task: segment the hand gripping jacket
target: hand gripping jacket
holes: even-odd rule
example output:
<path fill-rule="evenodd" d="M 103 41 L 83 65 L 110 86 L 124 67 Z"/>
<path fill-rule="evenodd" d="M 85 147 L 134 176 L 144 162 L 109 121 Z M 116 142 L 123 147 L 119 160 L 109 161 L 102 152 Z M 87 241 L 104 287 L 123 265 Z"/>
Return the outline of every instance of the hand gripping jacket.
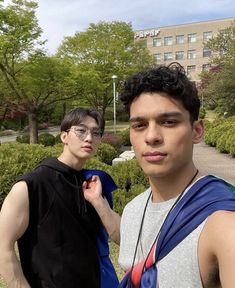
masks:
<path fill-rule="evenodd" d="M 108 235 L 105 229 L 101 228 L 97 239 L 97 243 L 99 254 L 100 265 L 101 273 L 101 288 L 116 288 L 118 285 L 118 279 L 116 273 L 112 264 L 109 257 Z M 112 191 L 114 191 L 117 187 L 112 178 L 101 170 L 94 170 L 96 169 L 88 170 L 84 169 L 81 171 L 87 181 L 90 178 L 94 175 L 99 176 L 102 184 L 102 188 L 103 194 L 107 200 L 111 208 L 113 207 L 112 195 Z"/>

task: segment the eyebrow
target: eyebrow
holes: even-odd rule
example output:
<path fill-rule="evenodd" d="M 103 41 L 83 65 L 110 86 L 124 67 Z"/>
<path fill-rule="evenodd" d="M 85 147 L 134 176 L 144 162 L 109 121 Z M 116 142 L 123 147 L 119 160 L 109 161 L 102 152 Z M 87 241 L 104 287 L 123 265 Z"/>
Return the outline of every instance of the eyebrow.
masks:
<path fill-rule="evenodd" d="M 157 115 L 157 118 L 162 118 L 177 117 L 182 117 L 182 113 L 181 113 L 177 111 L 174 111 L 170 112 L 165 112 Z M 146 119 L 145 117 L 137 116 L 135 117 L 131 117 L 129 120 L 130 123 L 141 121 L 145 120 Z"/>
<path fill-rule="evenodd" d="M 89 127 L 86 125 L 82 123 L 80 123 L 76 125 L 73 126 L 78 127 L 80 126 L 85 128 L 88 129 L 97 130 L 95 129 L 100 130 L 99 126 Z"/>

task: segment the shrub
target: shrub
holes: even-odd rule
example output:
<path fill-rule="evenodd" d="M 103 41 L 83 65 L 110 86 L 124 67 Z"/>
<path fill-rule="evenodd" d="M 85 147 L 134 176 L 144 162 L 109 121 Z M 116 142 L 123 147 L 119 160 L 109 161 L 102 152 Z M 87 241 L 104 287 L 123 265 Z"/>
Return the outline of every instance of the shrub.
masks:
<path fill-rule="evenodd" d="M 32 145 L 13 142 L 15 143 L 7 143 L 0 145 L 0 181 L 1 185 L 0 196 L 0 205 L 7 194 L 10 190 L 11 187 L 16 180 L 21 175 L 31 170 L 41 162 L 44 158 L 49 157 L 58 157 L 62 150 L 62 145 L 56 145 L 53 147 L 45 147 L 41 145 L 36 144 Z"/>
<path fill-rule="evenodd" d="M 113 164 L 112 163 L 112 160 L 118 156 L 118 153 L 114 147 L 109 144 L 104 143 L 100 143 L 97 153 L 97 156 L 100 161 L 105 163 L 109 165 Z"/>
<path fill-rule="evenodd" d="M 148 180 L 147 178 L 138 164 L 136 159 L 125 161 L 124 161 L 117 164 L 112 167 L 111 174 L 113 178 L 114 178 L 117 185 L 120 189 L 124 189 L 127 191 L 129 191 L 133 185 L 142 185 L 147 186 L 148 184 Z"/>
<path fill-rule="evenodd" d="M 129 128 L 124 130 L 123 130 L 119 132 L 119 134 L 121 138 L 121 142 L 123 146 L 131 146 L 130 137 L 130 130 Z"/>
<path fill-rule="evenodd" d="M 99 158 L 95 157 L 94 157 L 90 159 L 86 162 L 86 163 L 84 167 L 84 168 L 89 169 L 99 169 L 104 171 L 108 173 L 109 175 L 112 168 L 111 166 L 100 161 Z"/>
<path fill-rule="evenodd" d="M 206 144 L 216 147 L 220 152 L 225 153 L 229 153 L 232 155 L 234 154 L 230 151 L 233 151 L 235 144 L 235 116 L 230 117 L 226 118 L 221 118 L 217 119 L 212 123 L 205 126 L 205 135 L 204 139 Z"/>
<path fill-rule="evenodd" d="M 204 108 L 200 108 L 199 115 L 200 118 L 203 119 L 205 118 L 206 114 L 206 110 Z"/>
<path fill-rule="evenodd" d="M 137 184 L 139 185 L 133 185 L 129 191 L 128 192 L 124 189 L 117 189 L 113 194 L 113 201 L 114 211 L 115 211 L 120 215 L 122 214 L 123 210 L 127 203 L 133 199 L 136 196 L 145 191 L 147 187 L 141 184 Z"/>
<path fill-rule="evenodd" d="M 52 134 L 48 133 L 43 133 L 39 135 L 38 138 L 38 143 L 43 145 L 46 146 L 53 146 L 55 143 L 55 138 Z"/>
<path fill-rule="evenodd" d="M 102 143 L 104 143 L 108 144 L 112 146 L 118 151 L 120 150 L 122 143 L 121 137 L 117 134 L 109 133 L 105 133 L 102 138 Z"/>
<path fill-rule="evenodd" d="M 61 134 L 60 133 L 56 135 L 55 138 L 55 144 L 62 143 L 60 136 Z"/>
<path fill-rule="evenodd" d="M 20 143 L 22 143 L 29 144 L 30 142 L 30 138 L 29 134 L 22 134 L 24 135 L 20 135 L 16 137 L 16 141 Z"/>
<path fill-rule="evenodd" d="M 213 147 L 216 147 L 217 143 L 217 141 L 221 135 L 229 129 L 230 125 L 230 124 L 223 121 L 221 121 L 221 123 L 216 122 L 212 124 L 212 126 L 206 131 L 205 136 L 205 140 L 206 144 L 207 144 Z"/>
<path fill-rule="evenodd" d="M 235 141 L 235 137 L 233 137 L 233 141 L 234 140 L 233 144 L 230 148 L 229 153 L 233 156 L 231 157 L 235 157 L 235 143 L 234 145 Z"/>
<path fill-rule="evenodd" d="M 216 148 L 222 153 L 229 153 L 229 150 L 227 150 L 228 146 L 227 144 L 226 146 L 226 143 L 228 139 L 230 132 L 231 131 L 228 131 L 224 133 L 218 138 Z"/>

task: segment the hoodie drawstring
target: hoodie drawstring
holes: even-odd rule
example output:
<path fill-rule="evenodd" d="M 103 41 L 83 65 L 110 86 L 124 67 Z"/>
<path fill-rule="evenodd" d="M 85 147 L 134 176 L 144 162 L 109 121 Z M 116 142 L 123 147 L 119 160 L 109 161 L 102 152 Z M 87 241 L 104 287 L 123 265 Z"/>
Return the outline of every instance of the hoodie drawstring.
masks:
<path fill-rule="evenodd" d="M 83 216 L 84 216 L 85 213 L 87 213 L 87 208 L 86 203 L 83 192 L 82 187 L 82 183 L 81 179 L 79 179 L 79 183 L 77 178 L 75 174 L 74 176 L 75 180 L 77 189 L 77 197 L 75 198 L 77 203 L 78 209 L 78 213 Z"/>

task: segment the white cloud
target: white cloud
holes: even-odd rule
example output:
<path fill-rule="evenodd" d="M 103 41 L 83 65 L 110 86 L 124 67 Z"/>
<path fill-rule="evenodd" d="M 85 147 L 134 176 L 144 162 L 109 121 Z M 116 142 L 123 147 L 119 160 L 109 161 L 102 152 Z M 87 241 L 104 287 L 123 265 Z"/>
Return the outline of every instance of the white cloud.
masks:
<path fill-rule="evenodd" d="M 77 31 L 83 31 L 88 27 L 90 23 L 96 23 L 100 21 L 120 21 L 131 22 L 134 30 L 141 29 L 150 28 L 201 21 L 230 17 L 234 17 L 233 13 L 235 10 L 235 0 L 196 0 L 192 1 L 188 0 L 131 0 L 68 0 L 38 0 L 39 7 L 37 10 L 37 16 L 39 20 L 39 26 L 44 30 L 43 38 L 48 40 L 47 45 L 48 49 L 52 54 L 56 51 L 64 36 L 72 35 Z"/>

